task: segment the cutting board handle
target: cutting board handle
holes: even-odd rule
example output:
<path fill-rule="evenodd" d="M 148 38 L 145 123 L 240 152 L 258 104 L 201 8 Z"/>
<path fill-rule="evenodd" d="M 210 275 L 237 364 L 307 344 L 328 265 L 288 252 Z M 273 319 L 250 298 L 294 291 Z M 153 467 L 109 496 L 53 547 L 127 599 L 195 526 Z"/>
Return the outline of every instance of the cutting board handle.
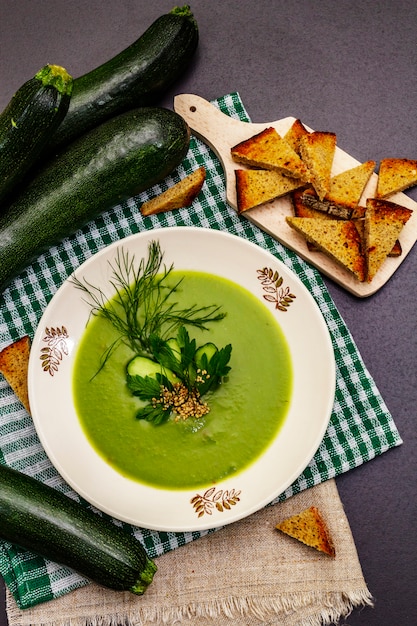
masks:
<path fill-rule="evenodd" d="M 229 139 L 230 134 L 233 138 L 236 133 L 244 132 L 245 134 L 252 131 L 248 127 L 248 123 L 230 117 L 215 106 L 203 98 L 199 96 L 191 94 L 182 94 L 176 96 L 174 100 L 174 108 L 177 113 L 183 117 L 195 135 L 201 139 L 217 152 L 221 153 L 225 150 L 229 153 L 231 145 Z M 223 134 L 226 128 L 226 136 Z"/>
<path fill-rule="evenodd" d="M 293 122 L 295 118 L 287 118 L 267 123 L 250 123 L 228 116 L 215 106 L 203 98 L 193 94 L 182 94 L 176 96 L 174 100 L 174 109 L 186 121 L 194 135 L 208 145 L 214 152 L 220 161 L 225 174 L 227 202 L 237 210 L 235 173 L 235 169 L 245 167 L 236 163 L 231 159 L 231 148 L 238 143 L 247 139 L 268 127 L 274 127 L 280 133 L 289 128 Z"/>
<path fill-rule="evenodd" d="M 266 128 L 275 124 L 254 124 L 242 121 L 228 116 L 215 106 L 200 96 L 189 94 L 176 95 L 174 102 L 174 109 L 186 121 L 194 135 L 208 145 L 214 152 L 220 161 L 225 174 L 226 186 L 226 199 L 231 206 L 236 209 L 235 169 L 244 167 L 235 163 L 231 158 L 231 147 Z"/>

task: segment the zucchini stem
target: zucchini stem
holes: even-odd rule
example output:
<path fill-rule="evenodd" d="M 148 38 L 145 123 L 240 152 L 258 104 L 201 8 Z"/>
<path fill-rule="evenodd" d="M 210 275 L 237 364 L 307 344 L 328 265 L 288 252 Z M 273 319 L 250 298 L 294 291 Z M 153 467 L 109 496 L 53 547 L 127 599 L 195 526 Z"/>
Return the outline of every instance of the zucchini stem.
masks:
<path fill-rule="evenodd" d="M 72 78 L 65 68 L 58 65 L 52 65 L 48 64 L 42 68 L 36 73 L 35 78 L 39 80 L 43 86 L 54 86 L 61 95 L 71 95 L 73 82 Z"/>
<path fill-rule="evenodd" d="M 175 15 L 179 15 L 185 17 L 193 17 L 193 15 L 189 5 L 185 5 L 181 7 L 176 6 L 168 13 Z"/>

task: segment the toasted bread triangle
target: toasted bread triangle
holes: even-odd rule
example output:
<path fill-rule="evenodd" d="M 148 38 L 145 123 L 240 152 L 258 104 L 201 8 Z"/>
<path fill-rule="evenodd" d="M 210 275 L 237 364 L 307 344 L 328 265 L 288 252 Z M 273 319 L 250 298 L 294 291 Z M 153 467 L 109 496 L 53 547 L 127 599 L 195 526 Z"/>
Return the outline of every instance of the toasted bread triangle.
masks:
<path fill-rule="evenodd" d="M 389 255 L 401 232 L 404 226 L 412 214 L 412 210 L 389 201 L 381 199 L 372 198 L 367 200 L 366 206 L 365 227 L 364 232 L 365 252 L 367 267 L 367 281 L 371 282 L 376 273 Z"/>
<path fill-rule="evenodd" d="M 365 187 L 369 180 L 376 166 L 376 162 L 369 159 L 368 161 L 334 176 L 330 180 L 329 192 L 325 195 L 325 199 L 337 203 L 342 203 L 353 208 L 357 206 L 360 200 Z"/>
<path fill-rule="evenodd" d="M 239 213 L 243 212 L 260 205 L 278 198 L 298 188 L 304 184 L 300 179 L 292 178 L 275 171 L 269 170 L 240 170 L 235 170 L 237 199 L 237 207 Z"/>
<path fill-rule="evenodd" d="M 29 336 L 24 336 L 4 348 L 0 353 L 0 371 L 3 375 L 18 398 L 25 408 L 30 413 L 28 393 L 28 367 L 31 342 Z"/>
<path fill-rule="evenodd" d="M 403 159 L 387 158 L 380 161 L 379 173 L 376 194 L 376 198 L 385 198 L 395 193 L 403 191 L 412 186 L 417 184 L 417 160 Z"/>
<path fill-rule="evenodd" d="M 364 256 L 362 252 L 362 245 L 361 238 L 353 220 L 338 220 L 334 219 L 326 220 L 319 218 L 291 217 L 286 217 L 286 222 L 309 242 L 313 244 L 322 252 L 328 255 L 337 263 L 354 274 L 359 281 L 363 282 L 366 277 L 366 268 Z"/>
<path fill-rule="evenodd" d="M 336 146 L 336 133 L 315 131 L 304 135 L 300 139 L 299 145 L 301 157 L 310 172 L 310 180 L 315 189 L 318 196 L 322 200 L 329 191 L 330 187 L 331 171 L 333 163 Z"/>
<path fill-rule="evenodd" d="M 325 553 L 332 557 L 336 554 L 333 542 L 326 524 L 320 512 L 317 507 L 312 506 L 302 512 L 284 520 L 276 526 L 278 530 L 317 550 Z"/>
<path fill-rule="evenodd" d="M 312 197 L 316 197 L 313 190 L 309 188 L 307 189 L 295 190 L 291 195 L 292 204 L 295 216 L 309 218 L 333 219 L 337 218 L 344 219 L 353 219 L 351 218 L 342 216 L 337 214 L 339 208 L 345 208 L 339 204 L 332 207 L 332 212 L 328 212 L 313 207 L 318 206 L 325 207 L 326 199 L 322 203 L 318 201 L 317 205 L 311 206 L 306 203 L 306 198 Z M 355 220 L 355 224 L 362 241 L 364 238 L 364 220 L 358 218 L 363 218 L 366 212 L 366 208 L 359 205 L 354 209 Z M 399 257 L 402 253 L 402 248 L 398 238 L 388 255 L 390 257 Z M 312 251 L 317 249 L 312 243 L 307 242 L 308 249 Z"/>
<path fill-rule="evenodd" d="M 298 118 L 293 123 L 290 128 L 286 133 L 283 138 L 291 147 L 299 156 L 300 154 L 300 150 L 299 146 L 301 137 L 309 133 L 309 132 Z"/>
<path fill-rule="evenodd" d="M 171 210 L 190 206 L 201 190 L 203 186 L 206 176 L 206 169 L 202 166 L 168 189 L 157 196 L 143 203 L 140 210 L 143 216 L 147 216 Z"/>
<path fill-rule="evenodd" d="M 305 181 L 308 180 L 308 173 L 306 168 L 300 157 L 278 133 L 273 127 L 269 127 L 257 134 L 231 148 L 231 154 L 234 161 L 247 165 L 277 171 L 290 177 L 295 178 L 299 178 Z"/>

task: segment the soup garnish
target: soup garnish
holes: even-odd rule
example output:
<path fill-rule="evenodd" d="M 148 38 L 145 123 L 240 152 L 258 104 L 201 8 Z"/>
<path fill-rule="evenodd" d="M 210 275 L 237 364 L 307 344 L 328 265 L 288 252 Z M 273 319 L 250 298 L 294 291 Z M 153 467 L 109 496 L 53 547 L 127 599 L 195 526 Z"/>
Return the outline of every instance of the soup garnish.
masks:
<path fill-rule="evenodd" d="M 118 252 L 115 262 L 111 267 L 113 274 L 110 282 L 116 294 L 109 300 L 100 288 L 75 278 L 73 283 L 88 296 L 92 315 L 102 316 L 110 322 L 118 332 L 118 337 L 104 352 L 98 374 L 121 342 L 127 343 L 136 355 L 127 365 L 127 386 L 134 395 L 147 403 L 137 411 L 136 417 L 160 425 L 173 413 L 176 420 L 201 417 L 209 412 L 209 405 L 201 399 L 209 391 L 215 391 L 230 371 L 229 361 L 233 347 L 229 344 L 219 349 L 212 341 L 197 347 L 195 339 L 190 339 L 186 325 L 205 330 L 210 323 L 224 319 L 225 315 L 217 305 L 203 306 L 193 305 L 181 310 L 172 299 L 183 279 L 170 284 L 169 279 L 174 266 L 163 266 L 163 255 L 158 242 L 153 241 L 149 243 L 147 259 L 142 258 L 136 270 L 133 258 L 126 253 Z"/>

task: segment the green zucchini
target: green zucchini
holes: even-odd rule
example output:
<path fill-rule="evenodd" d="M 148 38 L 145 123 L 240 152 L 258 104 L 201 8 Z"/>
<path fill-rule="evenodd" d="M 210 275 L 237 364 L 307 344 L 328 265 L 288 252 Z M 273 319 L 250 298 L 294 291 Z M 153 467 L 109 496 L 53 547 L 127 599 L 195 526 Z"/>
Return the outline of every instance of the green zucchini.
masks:
<path fill-rule="evenodd" d="M 189 146 L 190 130 L 183 118 L 171 110 L 154 107 L 149 107 L 129 111 L 111 119 L 76 140 L 42 167 L 0 217 L 0 293 L 9 282 L 42 253 L 46 251 L 99 215 L 123 200 L 145 190 L 163 179 L 178 166 L 186 154 Z"/>
<path fill-rule="evenodd" d="M 144 106 L 156 105 L 161 96 L 187 68 L 198 46 L 198 27 L 188 5 L 181 8 L 175 8 L 169 13 L 161 16 L 132 44 L 113 58 L 86 74 L 74 79 L 73 92 L 69 110 L 64 121 L 51 139 L 51 147 L 55 149 L 71 141 L 78 136 L 107 119 L 129 109 Z"/>
<path fill-rule="evenodd" d="M 6 466 L 0 464 L 0 537 L 4 540 L 31 551 L 43 557 L 71 568 L 100 585 L 116 590 L 123 590 L 142 595 L 152 580 L 157 568 L 139 541 L 108 519 L 94 513 L 66 495 L 28 476 Z"/>
<path fill-rule="evenodd" d="M 45 65 L 36 75 L 21 86 L 0 115 L 0 202 L 4 200 L 13 190 L 36 161 L 50 139 L 51 135 L 59 126 L 68 110 L 72 88 L 72 78 L 63 67 L 55 65 Z"/>

